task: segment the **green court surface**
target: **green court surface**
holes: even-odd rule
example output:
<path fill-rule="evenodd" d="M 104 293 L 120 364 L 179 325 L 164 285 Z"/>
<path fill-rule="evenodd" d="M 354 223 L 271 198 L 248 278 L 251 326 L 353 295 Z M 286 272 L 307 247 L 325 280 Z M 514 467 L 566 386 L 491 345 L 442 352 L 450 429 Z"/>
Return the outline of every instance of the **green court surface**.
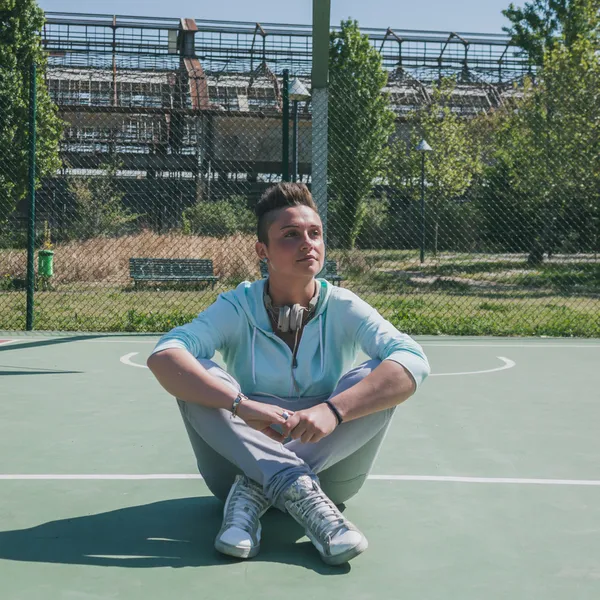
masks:
<path fill-rule="evenodd" d="M 299 527 L 287 516 L 272 510 L 264 518 L 261 554 L 249 561 L 230 560 L 213 550 L 213 539 L 220 526 L 221 508 L 198 476 L 192 452 L 174 401 L 160 388 L 144 365 L 156 336 L 32 335 L 3 333 L 0 344 L 0 600 L 217 599 L 284 599 L 341 598 L 361 600 L 559 600 L 600 599 L 600 340 L 453 338 L 419 338 L 430 360 L 433 374 L 416 396 L 399 407 L 371 477 L 344 512 L 367 535 L 370 549 L 344 567 L 326 567 Z"/>

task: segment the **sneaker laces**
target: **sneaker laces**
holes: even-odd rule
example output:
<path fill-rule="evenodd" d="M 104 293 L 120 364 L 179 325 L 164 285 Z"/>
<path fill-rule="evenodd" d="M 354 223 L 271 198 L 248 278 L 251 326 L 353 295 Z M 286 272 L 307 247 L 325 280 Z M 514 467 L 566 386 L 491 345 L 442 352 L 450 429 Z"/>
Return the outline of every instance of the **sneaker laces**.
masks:
<path fill-rule="evenodd" d="M 259 518 L 264 510 L 268 506 L 268 501 L 260 489 L 256 486 L 250 484 L 246 481 L 237 484 L 229 501 L 227 512 L 224 518 L 224 528 L 235 527 L 239 528 L 245 531 L 252 532 L 257 528 Z"/>
<path fill-rule="evenodd" d="M 343 529 L 349 529 L 349 525 L 346 520 L 333 503 L 326 495 L 316 490 L 312 490 L 303 498 L 294 503 L 296 508 L 307 527 L 319 541 L 325 545 L 329 545 L 330 541 Z"/>

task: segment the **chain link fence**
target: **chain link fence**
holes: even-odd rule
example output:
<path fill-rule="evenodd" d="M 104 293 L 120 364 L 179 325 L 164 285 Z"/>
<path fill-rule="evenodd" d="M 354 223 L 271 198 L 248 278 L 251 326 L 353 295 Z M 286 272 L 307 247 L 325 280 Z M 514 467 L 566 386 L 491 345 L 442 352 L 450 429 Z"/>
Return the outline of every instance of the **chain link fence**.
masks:
<path fill-rule="evenodd" d="M 267 187 L 285 179 L 307 183 L 312 188 L 326 225 L 328 276 L 339 275 L 339 284 L 357 293 L 403 330 L 415 334 L 600 336 L 600 84 L 600 68 L 557 53 L 553 63 L 533 80 L 495 87 L 464 73 L 423 83 L 401 67 L 385 70 L 380 61 L 353 63 L 331 50 L 329 90 L 314 92 L 305 69 L 272 69 L 264 62 L 246 74 L 232 69 L 206 73 L 197 61 L 182 61 L 177 69 L 56 66 L 47 69 L 37 91 L 59 106 L 58 164 L 39 173 L 35 197 L 35 237 L 28 236 L 30 195 L 28 142 L 31 129 L 30 108 L 1 93 L 0 200 L 0 330 L 21 330 L 27 327 L 28 240 L 34 244 L 35 289 L 31 288 L 33 328 L 41 330 L 159 332 L 188 321 L 214 301 L 218 293 L 263 275 L 255 251 L 255 204 Z M 50 140 L 49 124 L 37 113 L 38 140 Z"/>

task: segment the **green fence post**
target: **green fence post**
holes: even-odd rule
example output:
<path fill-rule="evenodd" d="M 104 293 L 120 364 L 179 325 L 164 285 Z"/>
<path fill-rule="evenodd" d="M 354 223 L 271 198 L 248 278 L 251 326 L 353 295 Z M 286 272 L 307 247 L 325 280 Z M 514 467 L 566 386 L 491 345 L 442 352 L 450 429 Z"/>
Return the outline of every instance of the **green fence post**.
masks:
<path fill-rule="evenodd" d="M 35 190 L 36 156 L 36 81 L 37 71 L 35 62 L 31 63 L 30 70 L 29 124 L 29 183 L 28 181 L 29 203 L 28 240 L 27 267 L 27 292 L 26 315 L 26 330 L 30 332 L 33 328 L 34 293 L 35 285 L 34 255 L 35 251 Z"/>
<path fill-rule="evenodd" d="M 290 181 L 289 166 L 289 123 L 290 119 L 289 110 L 289 69 L 283 69 L 283 82 L 282 99 L 283 103 L 282 112 L 282 181 Z"/>

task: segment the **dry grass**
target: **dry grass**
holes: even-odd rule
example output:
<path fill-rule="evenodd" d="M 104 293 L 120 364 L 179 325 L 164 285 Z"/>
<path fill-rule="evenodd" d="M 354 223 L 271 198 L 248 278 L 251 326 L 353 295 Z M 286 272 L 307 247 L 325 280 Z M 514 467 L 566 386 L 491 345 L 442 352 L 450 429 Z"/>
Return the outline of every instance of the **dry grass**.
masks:
<path fill-rule="evenodd" d="M 129 257 L 174 258 L 212 258 L 216 274 L 223 278 L 246 278 L 259 273 L 258 262 L 254 247 L 256 238 L 252 235 L 237 234 L 225 239 L 178 234 L 160 235 L 147 230 L 138 234 L 116 238 L 99 238 L 83 241 L 74 241 L 54 247 L 54 284 L 65 284 L 77 282 L 97 282 L 115 284 L 127 284 L 129 280 Z M 6 250 L 0 252 L 0 276 L 7 274 L 14 278 L 24 278 L 26 271 L 26 250 Z"/>

